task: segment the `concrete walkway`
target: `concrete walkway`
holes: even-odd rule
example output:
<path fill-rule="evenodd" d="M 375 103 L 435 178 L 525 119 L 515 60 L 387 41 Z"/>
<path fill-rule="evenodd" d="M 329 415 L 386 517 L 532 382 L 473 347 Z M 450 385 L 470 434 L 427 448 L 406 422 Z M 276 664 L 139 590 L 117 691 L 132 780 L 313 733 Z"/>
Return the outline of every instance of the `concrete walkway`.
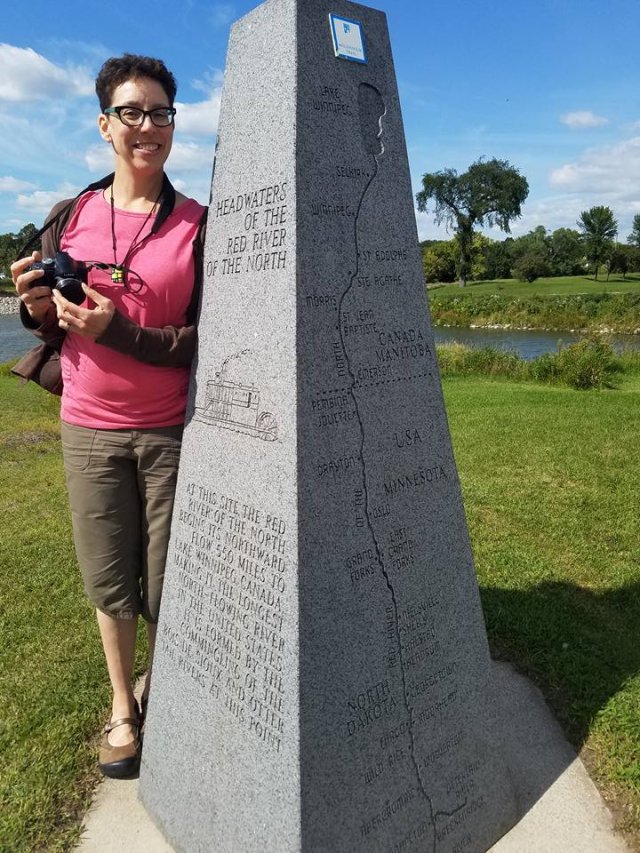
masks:
<path fill-rule="evenodd" d="M 518 788 L 524 792 L 525 804 L 529 809 L 520 823 L 491 849 L 491 853 L 630 853 L 622 838 L 614 833 L 612 817 L 580 760 L 566 741 L 560 728 L 537 688 L 506 663 L 496 663 L 498 685 L 513 725 L 504 735 L 511 766 L 519 769 Z M 174 849 L 164 840 L 137 798 L 137 780 L 121 781 L 107 779 L 98 786 L 94 803 L 85 818 L 83 838 L 77 850 L 84 853 L 174 853 Z M 228 853 L 211 849 L 210 853 Z"/>

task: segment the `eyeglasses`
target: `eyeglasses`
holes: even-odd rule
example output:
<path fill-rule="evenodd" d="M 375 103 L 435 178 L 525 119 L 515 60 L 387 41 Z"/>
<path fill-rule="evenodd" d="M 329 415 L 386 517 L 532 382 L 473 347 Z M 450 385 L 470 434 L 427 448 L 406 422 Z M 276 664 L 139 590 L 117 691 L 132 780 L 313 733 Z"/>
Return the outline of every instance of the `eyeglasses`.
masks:
<path fill-rule="evenodd" d="M 103 113 L 107 115 L 115 114 L 124 125 L 131 127 L 141 126 L 144 122 L 146 116 L 149 116 L 153 124 L 158 127 L 165 127 L 173 124 L 176 112 L 176 108 L 157 108 L 150 110 L 144 110 L 139 108 L 127 106 L 107 107 Z"/>

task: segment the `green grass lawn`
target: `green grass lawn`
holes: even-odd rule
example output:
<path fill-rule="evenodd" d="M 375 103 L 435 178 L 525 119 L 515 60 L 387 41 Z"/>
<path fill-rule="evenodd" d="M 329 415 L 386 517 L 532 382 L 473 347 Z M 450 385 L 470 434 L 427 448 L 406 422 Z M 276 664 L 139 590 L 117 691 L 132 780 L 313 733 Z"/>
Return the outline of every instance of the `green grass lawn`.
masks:
<path fill-rule="evenodd" d="M 640 522 L 638 512 L 640 457 L 636 450 L 640 424 L 640 397 L 635 376 L 625 381 L 617 391 L 586 392 L 473 377 L 445 379 L 444 388 L 490 640 L 495 651 L 513 661 L 538 682 L 573 744 L 582 750 L 596 783 L 617 809 L 618 818 L 640 845 Z"/>
<path fill-rule="evenodd" d="M 625 377 L 617 391 L 580 392 L 558 387 L 476 377 L 445 378 L 444 387 L 492 648 L 537 680 L 573 743 L 583 750 L 595 782 L 617 808 L 621 824 L 640 838 L 640 526 L 638 514 L 640 387 L 637 376 Z M 74 842 L 97 775 L 93 746 L 108 709 L 109 692 L 93 614 L 83 595 L 74 561 L 57 434 L 57 401 L 32 385 L 23 387 L 0 370 L 1 425 L 0 504 L 3 522 L 0 550 L 0 851 L 67 851 Z"/>
<path fill-rule="evenodd" d="M 461 288 L 458 283 L 433 286 L 429 288 L 430 292 L 440 295 L 475 295 L 499 293 L 503 295 L 524 298 L 534 296 L 558 296 L 580 294 L 623 293 L 640 293 L 640 273 L 629 273 L 624 280 L 620 274 L 612 274 L 608 282 L 602 275 L 595 282 L 591 276 L 555 277 L 537 279 L 531 283 L 510 279 L 474 282 L 469 282 L 465 288 Z"/>
<path fill-rule="evenodd" d="M 79 823 L 88 806 L 98 774 L 92 744 L 105 721 L 110 695 L 93 611 L 84 598 L 73 551 L 59 443 L 58 401 L 32 384 L 23 386 L 0 367 L 0 397 L 3 411 L 0 420 L 0 513 L 3 531 L 0 540 L 0 851 L 67 851 L 79 835 Z"/>

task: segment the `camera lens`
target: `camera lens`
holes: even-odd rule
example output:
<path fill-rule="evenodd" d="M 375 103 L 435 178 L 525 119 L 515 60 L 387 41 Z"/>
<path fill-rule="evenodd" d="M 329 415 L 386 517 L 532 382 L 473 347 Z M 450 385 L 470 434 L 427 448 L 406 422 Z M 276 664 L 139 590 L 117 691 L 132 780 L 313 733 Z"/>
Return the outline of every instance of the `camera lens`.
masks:
<path fill-rule="evenodd" d="M 79 305 L 84 301 L 86 297 L 82 287 L 81 281 L 75 278 L 59 278 L 55 286 L 66 299 L 74 304 Z"/>

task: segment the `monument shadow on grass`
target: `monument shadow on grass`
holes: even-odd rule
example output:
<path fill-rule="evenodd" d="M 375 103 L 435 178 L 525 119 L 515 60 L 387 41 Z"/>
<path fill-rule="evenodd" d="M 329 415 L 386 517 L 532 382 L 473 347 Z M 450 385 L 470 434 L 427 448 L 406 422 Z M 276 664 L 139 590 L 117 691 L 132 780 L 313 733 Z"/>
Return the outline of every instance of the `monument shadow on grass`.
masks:
<path fill-rule="evenodd" d="M 539 686 L 573 747 L 579 751 L 588 739 L 593 721 L 627 682 L 640 672 L 640 644 L 637 639 L 640 622 L 640 582 L 601 592 L 593 592 L 566 582 L 546 582 L 526 591 L 481 587 L 481 597 L 494 657 L 503 657 L 511 661 Z M 556 755 L 547 769 L 541 771 L 528 793 L 527 811 L 562 772 L 566 765 L 565 757 Z"/>

